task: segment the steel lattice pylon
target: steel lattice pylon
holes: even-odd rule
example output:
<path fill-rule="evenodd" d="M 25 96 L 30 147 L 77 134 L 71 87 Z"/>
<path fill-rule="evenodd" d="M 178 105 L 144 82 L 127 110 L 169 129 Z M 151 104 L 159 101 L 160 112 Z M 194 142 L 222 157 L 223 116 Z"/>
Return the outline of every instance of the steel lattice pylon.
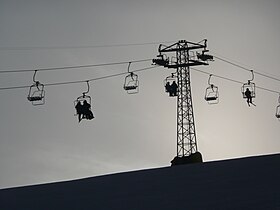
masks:
<path fill-rule="evenodd" d="M 191 87 L 190 70 L 190 66 L 208 65 L 209 56 L 204 53 L 209 51 L 205 49 L 207 47 L 205 39 L 203 44 L 198 43 L 194 43 L 183 40 L 169 46 L 159 45 L 159 54 L 157 59 L 153 59 L 153 62 L 158 65 L 161 65 L 168 68 L 176 69 L 178 89 L 177 94 L 177 156 L 174 158 L 175 162 L 171 164 L 179 164 L 189 162 L 195 162 L 195 161 L 188 159 L 186 161 L 185 157 L 190 157 L 198 152 L 197 145 L 195 127 L 194 114 L 192 100 Z M 202 50 L 202 53 L 198 53 L 197 50 Z M 167 55 L 167 53 L 173 53 L 173 57 L 172 55 Z"/>
<path fill-rule="evenodd" d="M 187 156 L 196 152 L 197 150 L 196 136 L 195 129 L 193 109 L 192 102 L 191 90 L 190 77 L 190 71 L 189 67 L 178 67 L 177 70 L 178 79 L 177 77 L 178 85 L 178 90 L 179 88 L 177 99 L 177 156 L 180 157 Z M 177 51 L 178 64 L 188 63 L 188 53 L 185 51 Z"/>

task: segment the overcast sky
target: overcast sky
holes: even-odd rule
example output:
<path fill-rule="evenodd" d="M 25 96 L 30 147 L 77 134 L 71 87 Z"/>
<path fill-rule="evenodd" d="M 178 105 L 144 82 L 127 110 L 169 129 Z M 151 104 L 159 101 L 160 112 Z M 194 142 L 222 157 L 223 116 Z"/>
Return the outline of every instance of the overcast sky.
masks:
<path fill-rule="evenodd" d="M 135 45 L 118 47 L 91 47 L 96 46 L 126 44 L 176 41 L 184 39 L 195 43 L 207 37 L 209 52 L 218 55 L 248 68 L 280 79 L 279 67 L 280 47 L 280 4 L 278 0 L 197 1 L 175 0 L 171 1 L 163 0 L 99 0 L 50 0 L 46 1 L 40 0 L 0 0 L 0 70 L 32 69 L 129 61 L 155 58 L 157 54 L 158 44 Z M 128 95 L 123 89 L 124 76 L 90 82 L 90 93 L 95 119 L 79 123 L 74 115 L 74 100 L 86 90 L 86 83 L 46 87 L 46 105 L 33 107 L 27 99 L 28 88 L 0 91 L 1 102 L 0 117 L 0 188 L 58 181 L 138 169 L 168 166 L 176 154 L 176 99 L 169 98 L 164 91 L 163 81 L 172 71 L 160 67 L 155 69 L 139 72 L 140 92 L 134 95 Z M 209 106 L 203 98 L 207 85 L 208 75 L 192 70 L 191 75 L 198 148 L 202 154 L 204 161 L 209 161 L 265 154 L 279 153 L 280 147 L 280 123 L 275 116 L 275 110 L 278 103 L 278 94 L 257 89 L 256 107 L 248 107 L 241 95 L 239 84 L 213 77 L 212 82 L 220 88 L 220 104 Z M 67 81 L 84 80 L 127 71 L 127 64 L 92 68 L 38 72 L 35 78 L 44 84 Z M 204 71 L 244 82 L 251 78 L 250 73 L 216 59 L 207 67 L 197 67 Z M 31 85 L 33 72 L 9 73 L 0 75 L 0 87 Z M 280 83 L 255 74 L 255 84 L 273 90 L 280 91 Z M 151 66 L 151 61 L 131 64 L 131 71 Z"/>

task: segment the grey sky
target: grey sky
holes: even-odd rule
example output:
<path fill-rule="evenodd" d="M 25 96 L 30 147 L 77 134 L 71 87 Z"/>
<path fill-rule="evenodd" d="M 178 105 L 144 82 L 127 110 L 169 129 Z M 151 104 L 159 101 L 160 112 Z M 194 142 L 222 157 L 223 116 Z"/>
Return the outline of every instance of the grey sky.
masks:
<path fill-rule="evenodd" d="M 219 56 L 223 56 L 249 68 L 280 78 L 279 67 L 280 5 L 279 1 L 268 0 L 228 1 L 187 1 L 183 0 L 165 1 L 154 0 L 140 1 L 121 0 L 79 1 L 36 1 L 28 0 L 24 1 L 0 0 L 0 70 L 30 69 L 136 60 L 156 57 L 158 45 L 98 48 L 67 48 L 71 46 L 88 46 L 156 42 L 184 39 L 195 42 L 207 38 L 209 50 Z M 1 91 L 0 130 L 0 188 L 14 186 L 71 179 L 108 173 L 169 165 L 169 161 L 176 155 L 176 100 L 170 98 L 164 93 L 163 80 L 171 71 L 161 68 L 152 70 L 139 72 L 140 86 L 140 93 L 132 96 L 125 93 L 122 88 L 124 77 L 118 77 L 90 83 L 90 92 L 93 102 L 93 110 L 96 116 L 94 120 L 78 124 L 74 112 L 73 102 L 86 88 L 86 84 L 80 84 L 46 87 L 46 105 L 34 108 L 26 99 L 28 89 Z M 274 116 L 278 98 L 277 94 L 257 89 L 256 107 L 249 108 L 241 96 L 239 84 L 233 83 L 214 77 L 212 81 L 220 88 L 220 104 L 210 107 L 203 99 L 209 76 L 196 72 L 192 72 L 192 86 L 198 147 L 206 161 L 279 152 L 279 122 Z M 48 72 L 38 72 L 37 79 L 44 83 L 87 79 L 127 71 L 127 65 Z M 208 66 L 199 68 L 205 71 L 245 82 L 251 77 L 250 73 L 217 60 Z M 25 73 L 1 74 L 0 87 L 23 85 L 31 85 L 33 72 Z M 255 83 L 260 86 L 280 91 L 279 83 L 256 75 Z M 151 66 L 148 62 L 131 65 L 131 70 Z M 55 50 L 51 47 L 62 47 Z"/>

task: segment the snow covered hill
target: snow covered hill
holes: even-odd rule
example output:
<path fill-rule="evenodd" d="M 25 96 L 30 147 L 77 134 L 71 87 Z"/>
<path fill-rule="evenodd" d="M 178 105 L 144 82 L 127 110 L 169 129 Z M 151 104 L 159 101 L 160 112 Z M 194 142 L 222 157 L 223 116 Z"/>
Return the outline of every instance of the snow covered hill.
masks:
<path fill-rule="evenodd" d="M 275 210 L 280 208 L 280 154 L 271 155 L 195 164 L 189 165 L 183 165 L 116 174 L 96 177 L 64 182 L 39 185 L 5 189 L 0 190 L 0 210 L 92 210 L 191 210 L 220 209 L 224 210 L 235 209 L 254 209 Z"/>

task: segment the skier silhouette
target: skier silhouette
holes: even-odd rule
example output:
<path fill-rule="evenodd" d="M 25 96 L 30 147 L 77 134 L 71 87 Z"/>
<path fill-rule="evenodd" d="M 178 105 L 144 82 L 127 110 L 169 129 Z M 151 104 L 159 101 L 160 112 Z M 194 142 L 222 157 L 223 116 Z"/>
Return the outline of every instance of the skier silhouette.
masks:
<path fill-rule="evenodd" d="M 245 92 L 245 95 L 247 99 L 248 106 L 250 107 L 250 104 L 255 105 L 253 106 L 257 106 L 252 102 L 252 93 L 249 89 L 248 87 Z"/>

